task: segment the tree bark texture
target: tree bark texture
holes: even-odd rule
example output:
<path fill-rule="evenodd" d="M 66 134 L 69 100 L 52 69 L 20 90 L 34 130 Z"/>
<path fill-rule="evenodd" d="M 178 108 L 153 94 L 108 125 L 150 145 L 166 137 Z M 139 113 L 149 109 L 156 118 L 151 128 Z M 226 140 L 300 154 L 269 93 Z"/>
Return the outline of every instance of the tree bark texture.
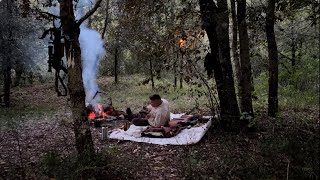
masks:
<path fill-rule="evenodd" d="M 114 67 L 114 73 L 115 83 L 118 83 L 118 67 L 117 69 L 118 65 L 118 47 L 116 47 L 115 52 Z"/>
<path fill-rule="evenodd" d="M 276 113 L 278 112 L 278 53 L 274 30 L 275 16 L 275 0 L 268 0 L 268 2 L 266 14 L 266 32 L 268 47 L 269 69 L 269 77 L 268 84 L 269 82 L 268 102 L 268 115 L 272 117 L 276 117 Z"/>
<path fill-rule="evenodd" d="M 81 52 L 79 40 L 80 29 L 78 24 L 76 24 L 73 8 L 73 0 L 65 0 L 60 2 L 60 12 L 62 27 L 64 33 L 66 53 L 68 64 L 68 89 L 70 97 L 72 114 L 73 118 L 74 125 L 74 129 L 76 144 L 76 148 L 78 152 L 80 158 L 90 155 L 94 154 L 94 147 L 92 137 L 88 120 L 85 113 L 85 93 L 83 85 L 82 73 L 81 56 Z"/>
<path fill-rule="evenodd" d="M 217 3 L 218 7 L 216 17 L 217 15 L 217 28 L 216 28 L 218 36 L 219 52 L 219 57 L 222 68 L 223 77 L 224 79 L 223 81 L 225 85 L 225 96 L 223 100 L 227 102 L 225 105 L 226 111 L 227 109 L 226 115 L 226 119 L 229 119 L 233 122 L 229 123 L 230 128 L 235 128 L 239 125 L 237 121 L 239 120 L 239 112 L 237 100 L 235 92 L 234 82 L 233 75 L 231 60 L 230 56 L 229 33 L 229 18 L 227 0 L 218 0 Z"/>
<path fill-rule="evenodd" d="M 246 0 L 238 0 L 237 7 L 237 16 L 239 33 L 240 53 L 240 68 L 241 72 L 240 75 L 239 92 L 240 108 L 242 113 L 247 112 L 245 113 L 249 113 L 249 115 L 253 116 L 252 97 L 252 88 L 251 79 L 252 75 L 251 70 L 251 64 L 249 54 L 249 41 L 246 20 L 245 21 L 246 15 Z"/>
<path fill-rule="evenodd" d="M 213 70 L 217 86 L 218 93 L 220 105 L 220 113 L 222 126 L 227 130 L 237 131 L 239 128 L 239 117 L 240 115 L 237 102 L 234 86 L 232 67 L 231 62 L 230 55 L 230 51 L 228 31 L 228 14 L 227 1 L 218 1 L 219 9 L 212 0 L 199 0 L 200 6 L 201 15 L 203 20 L 203 24 L 208 36 L 211 50 L 211 53 L 208 53 L 206 57 L 206 70 Z"/>
<path fill-rule="evenodd" d="M 238 83 L 239 85 L 240 79 L 240 65 L 239 60 L 238 47 L 238 27 L 236 10 L 235 5 L 235 0 L 230 0 L 231 4 L 232 23 L 232 51 L 234 66 L 235 79 L 236 79 Z"/>

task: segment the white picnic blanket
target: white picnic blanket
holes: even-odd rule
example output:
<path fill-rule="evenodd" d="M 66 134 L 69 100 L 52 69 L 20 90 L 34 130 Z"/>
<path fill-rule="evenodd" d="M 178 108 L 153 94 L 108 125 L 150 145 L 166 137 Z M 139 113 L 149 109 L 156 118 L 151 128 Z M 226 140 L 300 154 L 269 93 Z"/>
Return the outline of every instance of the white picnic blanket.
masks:
<path fill-rule="evenodd" d="M 200 141 L 201 139 L 205 134 L 208 130 L 212 123 L 212 117 L 208 117 L 206 118 L 210 118 L 208 122 L 199 126 L 195 127 L 192 127 L 188 129 L 183 129 L 180 133 L 173 137 L 169 138 L 159 138 L 141 137 L 141 132 L 147 128 L 147 126 L 139 126 L 131 125 L 129 129 L 125 131 L 121 129 L 115 129 L 109 136 L 110 139 L 127 140 L 131 141 L 147 143 L 154 144 L 165 145 L 169 144 L 174 145 L 185 145 L 194 144 Z M 170 119 L 177 118 L 178 118 L 185 114 L 172 114 L 171 112 Z"/>

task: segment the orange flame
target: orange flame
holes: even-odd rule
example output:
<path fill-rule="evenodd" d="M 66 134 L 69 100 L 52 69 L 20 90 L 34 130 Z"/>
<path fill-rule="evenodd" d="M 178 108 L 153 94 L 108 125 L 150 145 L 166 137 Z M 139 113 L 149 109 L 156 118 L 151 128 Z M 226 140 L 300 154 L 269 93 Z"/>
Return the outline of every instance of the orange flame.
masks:
<path fill-rule="evenodd" d="M 111 110 L 110 112 L 107 107 L 106 113 L 104 110 L 102 105 L 100 104 L 96 104 L 97 109 L 92 111 L 92 112 L 89 113 L 88 118 L 92 120 L 96 118 L 102 118 L 106 119 L 108 114 L 111 114 Z"/>
<path fill-rule="evenodd" d="M 107 113 L 103 111 L 103 108 L 101 104 L 97 104 L 99 111 L 99 116 L 102 116 L 102 118 L 106 118 L 107 117 Z"/>
<path fill-rule="evenodd" d="M 96 116 L 94 112 L 92 112 L 88 115 L 89 119 L 94 119 Z"/>
<path fill-rule="evenodd" d="M 179 42 L 178 42 L 180 47 L 182 47 L 186 46 L 186 40 L 180 39 Z"/>

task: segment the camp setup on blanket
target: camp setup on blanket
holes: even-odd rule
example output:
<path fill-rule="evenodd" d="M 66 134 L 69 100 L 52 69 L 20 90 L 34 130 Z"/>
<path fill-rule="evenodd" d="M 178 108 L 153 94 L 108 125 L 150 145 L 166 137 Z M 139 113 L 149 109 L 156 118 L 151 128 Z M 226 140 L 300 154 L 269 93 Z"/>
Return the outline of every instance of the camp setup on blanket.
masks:
<path fill-rule="evenodd" d="M 113 130 L 111 134 L 109 135 L 109 139 L 125 140 L 139 142 L 155 144 L 164 145 L 170 144 L 173 145 L 185 145 L 194 144 L 200 141 L 205 134 L 208 130 L 212 123 L 212 116 L 203 116 L 201 117 L 187 116 L 183 114 L 174 114 L 170 113 L 170 119 L 171 119 L 169 124 L 173 122 L 174 123 L 178 124 L 178 126 L 170 127 L 152 128 L 148 126 L 139 126 L 131 125 L 127 131 L 125 131 L 122 129 L 117 129 Z"/>

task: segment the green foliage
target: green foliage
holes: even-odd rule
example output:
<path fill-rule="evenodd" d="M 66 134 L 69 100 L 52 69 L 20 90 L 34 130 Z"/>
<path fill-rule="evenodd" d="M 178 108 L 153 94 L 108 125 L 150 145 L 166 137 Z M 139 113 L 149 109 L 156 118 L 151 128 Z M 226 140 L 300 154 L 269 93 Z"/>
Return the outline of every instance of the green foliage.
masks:
<path fill-rule="evenodd" d="M 319 70 L 315 67 L 319 66 L 319 63 L 315 61 L 313 66 L 310 62 L 310 64 L 300 68 L 297 67 L 296 71 L 292 74 L 290 74 L 286 71 L 284 69 L 280 69 L 279 76 L 279 89 L 278 93 L 279 105 L 280 109 L 283 108 L 292 108 L 296 109 L 317 107 L 319 103 L 319 83 L 319 74 L 318 76 Z M 258 100 L 254 102 L 257 107 L 266 107 L 267 103 L 268 93 L 268 75 L 264 72 L 259 75 L 254 81 L 255 89 L 255 94 L 258 95 Z"/>
<path fill-rule="evenodd" d="M 280 108 L 286 108 L 299 109 L 303 108 L 306 109 L 316 107 L 319 105 L 319 94 L 315 91 L 311 90 L 301 91 L 297 90 L 294 86 L 289 86 L 291 85 L 280 88 L 279 93 L 279 102 Z"/>
<path fill-rule="evenodd" d="M 268 100 L 268 75 L 265 71 L 258 76 L 258 77 L 254 79 L 254 86 L 255 90 L 254 95 L 255 95 L 259 98 L 257 100 L 253 101 L 254 107 L 257 109 L 265 108 L 267 106 Z"/>

